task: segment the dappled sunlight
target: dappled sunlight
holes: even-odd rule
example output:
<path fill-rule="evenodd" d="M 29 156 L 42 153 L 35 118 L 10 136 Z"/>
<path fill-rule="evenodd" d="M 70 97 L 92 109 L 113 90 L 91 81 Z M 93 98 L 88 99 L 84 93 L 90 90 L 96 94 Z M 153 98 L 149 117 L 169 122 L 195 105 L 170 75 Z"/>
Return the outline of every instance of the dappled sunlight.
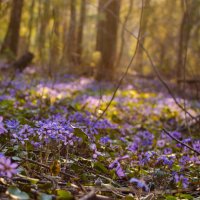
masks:
<path fill-rule="evenodd" d="M 0 22 L 1 26 L 0 39 L 0 199 L 37 200 L 119 200 L 150 200 L 159 199 L 174 200 L 199 199 L 200 190 L 200 104 L 199 35 L 200 1 L 138 0 L 59 0 L 55 1 L 37 0 L 0 0 Z"/>

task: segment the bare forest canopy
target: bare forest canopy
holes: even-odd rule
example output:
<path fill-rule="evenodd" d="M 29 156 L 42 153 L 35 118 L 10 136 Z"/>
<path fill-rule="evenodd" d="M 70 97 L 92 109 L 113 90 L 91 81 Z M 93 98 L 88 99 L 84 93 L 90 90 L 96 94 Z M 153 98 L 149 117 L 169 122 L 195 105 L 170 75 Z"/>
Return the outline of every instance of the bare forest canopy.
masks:
<path fill-rule="evenodd" d="M 200 61 L 199 51 L 200 53 L 200 0 L 108 0 L 65 0 L 1 0 L 0 3 L 0 19 L 1 29 L 0 36 L 1 58 L 10 60 L 19 57 L 29 50 L 35 55 L 34 63 L 39 71 L 44 70 L 51 76 L 64 72 L 82 75 L 95 75 L 97 80 L 112 80 L 119 73 L 125 71 L 136 49 L 138 39 L 139 43 L 134 60 L 131 64 L 129 72 L 143 76 L 154 76 L 155 74 L 144 47 L 151 57 L 156 67 L 162 75 L 166 77 L 181 83 L 184 79 L 191 84 L 191 79 L 195 84 L 199 84 L 200 69 L 199 65 Z"/>

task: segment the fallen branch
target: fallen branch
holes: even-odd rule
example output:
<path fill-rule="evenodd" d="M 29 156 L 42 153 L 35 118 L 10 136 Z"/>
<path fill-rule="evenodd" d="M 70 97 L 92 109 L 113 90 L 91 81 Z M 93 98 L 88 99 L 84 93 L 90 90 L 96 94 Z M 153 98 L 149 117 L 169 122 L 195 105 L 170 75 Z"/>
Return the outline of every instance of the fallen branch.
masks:
<path fill-rule="evenodd" d="M 80 198 L 80 200 L 112 200 L 114 199 L 106 196 L 101 195 L 97 195 L 94 190 L 91 190 L 89 193 Z"/>

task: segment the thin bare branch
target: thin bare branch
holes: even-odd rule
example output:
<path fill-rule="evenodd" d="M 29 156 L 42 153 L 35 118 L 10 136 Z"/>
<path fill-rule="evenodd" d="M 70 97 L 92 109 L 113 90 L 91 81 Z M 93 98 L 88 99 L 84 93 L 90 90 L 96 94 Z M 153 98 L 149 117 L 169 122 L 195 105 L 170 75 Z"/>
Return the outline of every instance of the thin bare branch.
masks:
<path fill-rule="evenodd" d="M 163 127 L 163 131 L 171 138 L 177 142 L 181 144 L 189 149 L 194 152 L 198 154 L 199 156 L 200 154 L 200 152 L 199 152 L 190 146 L 184 143 L 173 136 L 165 129 Z"/>

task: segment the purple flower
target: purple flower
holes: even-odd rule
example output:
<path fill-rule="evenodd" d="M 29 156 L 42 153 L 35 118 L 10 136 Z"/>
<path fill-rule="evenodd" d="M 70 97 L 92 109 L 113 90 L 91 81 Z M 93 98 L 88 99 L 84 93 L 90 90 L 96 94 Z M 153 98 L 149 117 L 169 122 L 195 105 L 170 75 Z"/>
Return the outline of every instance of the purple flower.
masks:
<path fill-rule="evenodd" d="M 189 182 L 188 178 L 184 177 L 186 176 L 180 175 L 180 176 L 176 173 L 175 172 L 174 178 L 176 183 L 181 183 L 183 188 L 187 188 L 189 184 Z"/>
<path fill-rule="evenodd" d="M 200 160 L 198 156 L 192 156 L 190 159 L 190 161 L 196 164 L 200 165 Z"/>
<path fill-rule="evenodd" d="M 163 152 L 165 155 L 172 154 L 172 149 L 170 148 L 165 148 L 163 151 Z"/>
<path fill-rule="evenodd" d="M 193 140 L 191 138 L 187 138 L 181 141 L 184 143 L 189 143 Z"/>
<path fill-rule="evenodd" d="M 187 156 L 182 156 L 179 161 L 181 165 L 185 165 L 190 161 L 190 157 L 186 155 Z"/>
<path fill-rule="evenodd" d="M 149 192 L 149 188 L 148 187 L 144 182 L 140 180 L 135 178 L 131 178 L 130 181 L 130 183 L 134 184 L 139 188 L 143 189 L 144 191 Z"/>
<path fill-rule="evenodd" d="M 142 131 L 138 133 L 137 136 L 139 136 L 141 139 L 141 145 L 144 146 L 151 146 L 153 142 L 154 136 L 154 135 L 147 131 Z"/>
<path fill-rule="evenodd" d="M 138 150 L 138 144 L 135 142 L 133 142 L 128 148 L 130 151 L 135 152 Z"/>
<path fill-rule="evenodd" d="M 117 159 L 116 159 L 109 165 L 109 169 L 112 169 L 118 165 L 119 161 L 118 157 Z"/>
<path fill-rule="evenodd" d="M 157 146 L 161 148 L 163 148 L 164 147 L 166 143 L 165 140 L 161 139 L 163 140 L 158 140 L 157 142 Z"/>
<path fill-rule="evenodd" d="M 102 153 L 97 150 L 96 144 L 92 143 L 90 146 L 90 148 L 94 153 L 93 154 L 93 158 L 96 159 L 97 157 L 102 155 Z"/>
<path fill-rule="evenodd" d="M 17 129 L 19 126 L 19 121 L 15 120 L 7 120 L 6 123 L 7 128 L 12 129 Z"/>
<path fill-rule="evenodd" d="M 110 137 L 108 136 L 104 136 L 106 137 L 101 137 L 100 140 L 101 143 L 104 144 L 105 144 L 111 141 Z"/>
<path fill-rule="evenodd" d="M 10 158 L 7 158 L 3 156 L 1 156 L 0 159 L 0 176 L 5 176 L 9 178 L 11 178 L 15 173 L 16 175 L 17 171 L 16 169 L 18 165 L 15 163 L 11 163 L 11 162 Z"/>
<path fill-rule="evenodd" d="M 193 147 L 196 151 L 200 152 L 200 140 L 198 140 L 194 142 L 192 146 L 193 146 Z"/>
<path fill-rule="evenodd" d="M 146 152 L 141 156 L 140 154 L 140 159 L 139 163 L 142 167 L 143 166 L 148 163 L 149 163 L 152 158 L 156 155 L 156 152 L 152 151 L 148 151 Z"/>
<path fill-rule="evenodd" d="M 170 159 L 167 157 L 163 155 L 161 156 L 157 159 L 157 163 L 161 163 L 165 165 L 169 165 L 167 166 L 172 167 L 172 165 L 174 161 L 173 162 L 172 158 Z"/>
<path fill-rule="evenodd" d="M 7 131 L 4 127 L 3 121 L 3 117 L 1 115 L 0 117 L 0 135 L 7 132 Z"/>
<path fill-rule="evenodd" d="M 182 135 L 180 132 L 174 131 L 170 133 L 173 134 L 171 135 L 178 139 L 181 139 Z"/>
<path fill-rule="evenodd" d="M 116 158 L 109 166 L 109 169 L 111 169 L 115 168 L 116 174 L 117 174 L 119 178 L 121 178 L 125 176 L 125 174 L 122 168 L 121 169 L 121 165 L 119 161 L 128 159 L 131 157 L 128 155 L 124 155 L 124 156 Z"/>
<path fill-rule="evenodd" d="M 121 178 L 125 176 L 125 174 L 122 168 L 121 167 L 120 163 L 117 164 L 119 165 L 115 168 L 116 174 L 117 174 L 119 178 Z"/>

